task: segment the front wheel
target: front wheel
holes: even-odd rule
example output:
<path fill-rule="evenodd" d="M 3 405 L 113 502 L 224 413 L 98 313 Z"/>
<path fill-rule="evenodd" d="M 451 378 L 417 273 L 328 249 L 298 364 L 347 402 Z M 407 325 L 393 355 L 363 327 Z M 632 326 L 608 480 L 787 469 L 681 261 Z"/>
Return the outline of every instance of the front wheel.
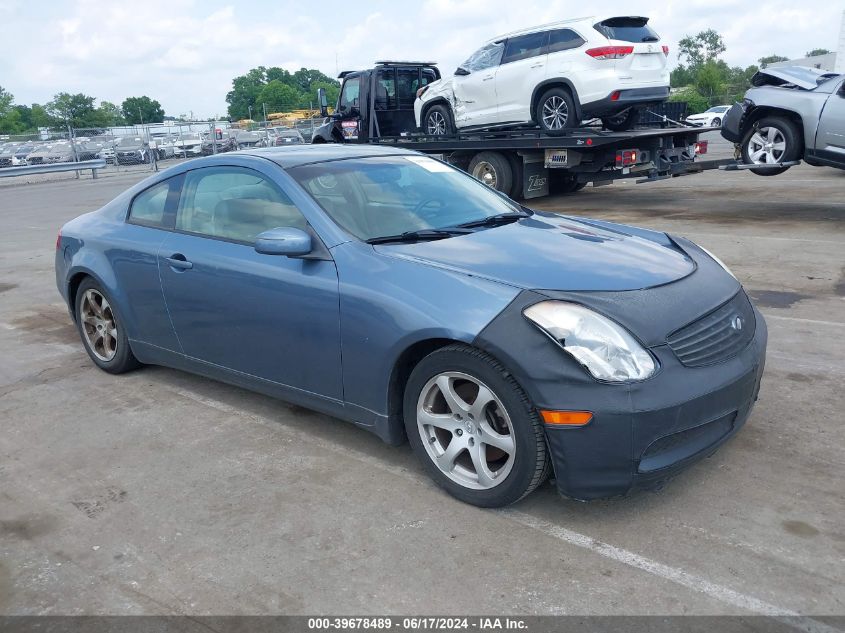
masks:
<path fill-rule="evenodd" d="M 574 102 L 571 95 L 565 88 L 552 88 L 542 95 L 535 108 L 535 119 L 541 130 L 550 135 L 560 135 L 567 129 L 575 127 L 579 124 L 575 110 Z"/>
<path fill-rule="evenodd" d="M 75 310 L 76 324 L 86 351 L 93 362 L 107 373 L 118 374 L 132 370 L 140 365 L 130 347 L 125 329 L 112 302 L 105 291 L 90 277 L 82 281 L 76 293 Z"/>
<path fill-rule="evenodd" d="M 406 431 L 413 450 L 435 482 L 459 500 L 481 507 L 500 507 L 516 502 L 534 490 L 549 474 L 549 459 L 542 426 L 537 413 L 520 387 L 502 365 L 484 352 L 464 345 L 451 345 L 433 352 L 415 367 L 406 385 L 403 408 Z"/>
<path fill-rule="evenodd" d="M 423 123 L 423 131 L 430 135 L 437 136 L 454 135 L 454 126 L 450 110 L 444 104 L 436 104 L 426 111 Z"/>
<path fill-rule="evenodd" d="M 626 131 L 631 129 L 635 126 L 639 119 L 639 110 L 632 107 L 622 112 L 612 116 L 602 118 L 602 123 L 605 128 L 612 131 Z"/>
<path fill-rule="evenodd" d="M 789 119 L 775 116 L 762 118 L 746 132 L 741 145 L 742 161 L 747 164 L 770 165 L 798 160 L 801 155 L 801 133 L 795 123 Z M 773 176 L 784 172 L 790 167 L 751 169 L 753 173 L 763 176 Z"/>

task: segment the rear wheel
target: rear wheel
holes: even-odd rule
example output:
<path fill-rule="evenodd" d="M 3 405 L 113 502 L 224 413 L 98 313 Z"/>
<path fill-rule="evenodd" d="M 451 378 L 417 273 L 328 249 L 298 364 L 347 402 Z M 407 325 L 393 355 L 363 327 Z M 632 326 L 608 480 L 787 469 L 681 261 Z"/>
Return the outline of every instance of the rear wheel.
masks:
<path fill-rule="evenodd" d="M 104 371 L 115 374 L 123 373 L 136 368 L 139 364 L 130 347 L 125 329 L 112 302 L 105 291 L 99 286 L 95 280 L 89 277 L 81 282 L 77 291 L 75 303 L 76 324 L 87 353 L 93 362 Z"/>
<path fill-rule="evenodd" d="M 719 117 L 715 117 L 712 121 L 711 125 L 714 127 L 721 127 L 722 121 Z"/>
<path fill-rule="evenodd" d="M 454 126 L 449 108 L 442 104 L 436 104 L 427 110 L 423 122 L 423 131 L 428 134 L 435 136 L 450 135 L 454 134 Z"/>
<path fill-rule="evenodd" d="M 579 182 L 574 175 L 565 173 L 555 173 L 550 176 L 550 194 L 555 195 L 563 195 L 578 192 L 586 186 L 587 182 Z"/>
<path fill-rule="evenodd" d="M 574 102 L 570 93 L 564 88 L 556 87 L 548 90 L 541 96 L 535 108 L 535 120 L 542 131 L 552 135 L 562 134 L 566 129 L 576 127 L 579 123 L 575 110 Z"/>
<path fill-rule="evenodd" d="M 480 152 L 473 157 L 469 164 L 469 173 L 479 181 L 507 195 L 512 194 L 513 182 L 513 170 L 510 162 L 504 155 L 497 152 Z"/>
<path fill-rule="evenodd" d="M 612 131 L 626 131 L 632 129 L 636 124 L 639 118 L 639 110 L 632 107 L 615 115 L 602 118 L 602 123 L 605 128 Z"/>
<path fill-rule="evenodd" d="M 747 164 L 770 165 L 798 160 L 801 155 L 801 134 L 795 123 L 788 118 L 775 116 L 762 118 L 746 132 L 741 145 L 742 161 Z M 765 176 L 772 176 L 785 172 L 789 167 L 779 168 L 751 169 L 754 174 Z"/>
<path fill-rule="evenodd" d="M 411 446 L 430 476 L 448 492 L 460 500 L 482 507 L 500 507 L 517 501 L 535 489 L 549 474 L 550 467 L 543 429 L 538 416 L 525 394 L 509 373 L 496 360 L 479 350 L 463 345 L 450 345 L 434 352 L 422 360 L 411 373 L 404 395 L 404 422 Z"/>

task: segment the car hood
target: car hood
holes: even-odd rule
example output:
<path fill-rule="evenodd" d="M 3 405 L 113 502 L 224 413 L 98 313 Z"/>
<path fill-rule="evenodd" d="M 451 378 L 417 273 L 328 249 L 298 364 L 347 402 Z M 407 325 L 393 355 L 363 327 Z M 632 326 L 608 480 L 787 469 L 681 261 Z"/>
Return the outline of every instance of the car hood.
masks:
<path fill-rule="evenodd" d="M 665 244 L 654 241 L 624 231 L 626 227 L 610 231 L 584 222 L 550 213 L 536 212 L 533 216 L 505 225 L 437 241 L 402 244 L 386 244 L 373 247 L 380 253 L 528 289 L 583 291 L 617 291 L 641 289 L 670 283 L 691 274 L 695 269 L 694 261 L 666 237 Z"/>
<path fill-rule="evenodd" d="M 793 66 L 784 66 L 760 70 L 751 77 L 751 85 L 757 87 L 769 85 L 776 86 L 792 86 L 806 90 L 813 90 L 825 79 L 835 77 L 837 73 L 828 73 L 812 68 Z"/>

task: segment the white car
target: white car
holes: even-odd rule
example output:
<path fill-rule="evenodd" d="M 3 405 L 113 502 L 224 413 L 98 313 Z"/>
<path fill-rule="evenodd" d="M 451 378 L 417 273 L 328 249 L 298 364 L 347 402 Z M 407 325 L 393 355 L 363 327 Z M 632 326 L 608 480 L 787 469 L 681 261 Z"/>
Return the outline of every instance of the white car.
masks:
<path fill-rule="evenodd" d="M 500 36 L 487 42 L 460 66 L 452 77 L 443 78 L 419 89 L 414 107 L 417 126 L 425 133 L 433 135 L 452 134 L 458 129 L 537 125 L 545 132 L 554 134 L 579 125 L 585 119 L 600 118 L 607 129 L 618 130 L 630 129 L 636 123 L 640 108 L 665 101 L 669 94 L 668 47 L 643 17 L 590 17 L 548 24 Z"/>
<path fill-rule="evenodd" d="M 725 115 L 731 106 L 726 105 L 712 107 L 704 112 L 687 116 L 685 120 L 687 123 L 704 127 L 721 127 Z"/>

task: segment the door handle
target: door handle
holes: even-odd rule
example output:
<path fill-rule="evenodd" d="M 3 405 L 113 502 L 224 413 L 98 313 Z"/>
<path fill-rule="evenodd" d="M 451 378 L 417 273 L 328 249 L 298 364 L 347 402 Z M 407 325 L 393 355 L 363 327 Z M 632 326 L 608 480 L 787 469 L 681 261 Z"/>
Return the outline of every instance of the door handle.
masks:
<path fill-rule="evenodd" d="M 489 75 L 489 76 L 484 77 L 483 76 L 482 81 L 486 81 L 490 80 L 494 78 L 493 75 Z"/>
<path fill-rule="evenodd" d="M 169 267 L 179 270 L 187 270 L 192 268 L 193 266 L 192 262 L 187 261 L 184 255 L 177 253 L 165 258 L 168 263 Z"/>
<path fill-rule="evenodd" d="M 543 66 L 545 64 L 541 62 L 540 63 L 536 63 L 530 66 L 530 68 L 538 68 Z"/>

